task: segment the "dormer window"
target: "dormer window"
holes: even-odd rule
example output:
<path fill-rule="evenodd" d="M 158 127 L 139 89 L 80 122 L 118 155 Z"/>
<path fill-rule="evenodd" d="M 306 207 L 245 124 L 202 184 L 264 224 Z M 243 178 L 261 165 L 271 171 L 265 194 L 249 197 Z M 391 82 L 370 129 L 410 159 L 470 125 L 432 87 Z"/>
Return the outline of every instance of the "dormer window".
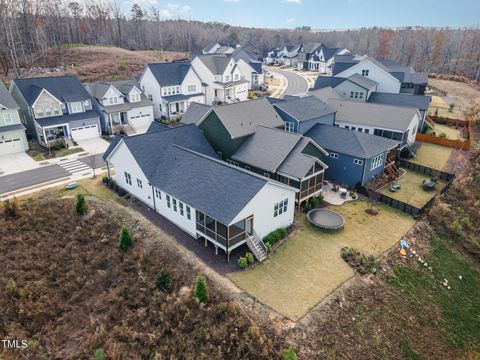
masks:
<path fill-rule="evenodd" d="M 130 102 L 139 102 L 140 100 L 140 94 L 138 93 L 131 93 L 130 96 Z"/>
<path fill-rule="evenodd" d="M 82 112 L 82 103 L 80 102 L 72 102 L 70 106 L 71 108 L 71 113 L 78 113 Z"/>
<path fill-rule="evenodd" d="M 4 113 L 3 116 L 5 125 L 9 125 L 13 123 L 13 119 L 11 114 L 9 113 Z"/>
<path fill-rule="evenodd" d="M 118 103 L 118 98 L 116 97 L 111 97 L 107 100 L 109 100 L 109 105 L 113 105 Z"/>

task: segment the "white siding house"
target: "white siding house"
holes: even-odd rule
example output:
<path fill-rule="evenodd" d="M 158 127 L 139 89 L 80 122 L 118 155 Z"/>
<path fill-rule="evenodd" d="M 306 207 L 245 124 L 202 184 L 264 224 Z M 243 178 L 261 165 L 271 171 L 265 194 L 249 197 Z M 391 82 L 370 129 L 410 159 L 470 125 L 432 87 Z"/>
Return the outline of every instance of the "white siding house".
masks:
<path fill-rule="evenodd" d="M 335 75 L 337 77 L 347 78 L 355 74 L 358 74 L 367 77 L 372 80 L 378 83 L 377 90 L 375 90 L 379 92 L 394 93 L 400 93 L 401 82 L 396 78 L 388 72 L 388 70 L 383 65 L 376 61 L 372 59 L 367 57 L 362 57 L 364 59 L 345 70 Z"/>

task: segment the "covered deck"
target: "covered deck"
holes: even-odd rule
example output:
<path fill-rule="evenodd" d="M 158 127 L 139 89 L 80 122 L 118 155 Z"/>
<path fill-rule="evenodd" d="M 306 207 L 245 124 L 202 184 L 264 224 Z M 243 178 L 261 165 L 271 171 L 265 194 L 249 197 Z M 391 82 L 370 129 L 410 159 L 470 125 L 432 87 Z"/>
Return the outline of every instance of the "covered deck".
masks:
<path fill-rule="evenodd" d="M 239 221 L 234 224 L 226 225 L 214 219 L 202 212 L 196 210 L 196 226 L 197 238 L 204 238 L 206 247 L 209 241 L 214 245 L 216 254 L 218 254 L 218 249 L 220 248 L 226 253 L 227 261 L 229 261 L 231 251 L 245 243 L 246 243 L 247 238 L 253 234 L 253 215 Z"/>

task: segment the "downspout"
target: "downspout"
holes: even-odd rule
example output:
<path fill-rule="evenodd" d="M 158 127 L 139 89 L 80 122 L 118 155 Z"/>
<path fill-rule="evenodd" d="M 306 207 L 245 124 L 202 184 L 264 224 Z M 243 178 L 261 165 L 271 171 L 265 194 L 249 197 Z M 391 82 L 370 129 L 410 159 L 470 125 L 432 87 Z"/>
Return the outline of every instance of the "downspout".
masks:
<path fill-rule="evenodd" d="M 365 174 L 367 166 L 367 159 L 364 159 L 364 162 L 362 174 L 361 186 L 363 186 L 365 177 Z"/>
<path fill-rule="evenodd" d="M 154 191 L 154 187 L 151 185 L 150 185 L 152 189 L 152 192 L 153 204 L 154 209 L 155 213 L 157 211 L 156 208 L 155 195 Z"/>

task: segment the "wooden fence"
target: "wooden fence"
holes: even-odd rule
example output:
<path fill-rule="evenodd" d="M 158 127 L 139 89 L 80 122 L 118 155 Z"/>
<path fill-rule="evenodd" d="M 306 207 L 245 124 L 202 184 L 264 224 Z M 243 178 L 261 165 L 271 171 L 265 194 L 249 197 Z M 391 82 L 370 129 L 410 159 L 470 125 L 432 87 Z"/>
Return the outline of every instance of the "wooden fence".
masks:
<path fill-rule="evenodd" d="M 464 140 L 455 140 L 439 137 L 438 137 L 431 135 L 419 133 L 417 133 L 416 136 L 416 140 L 436 144 L 453 148 L 465 150 L 469 150 L 470 148 L 470 141 L 468 140 L 462 141 Z"/>
<path fill-rule="evenodd" d="M 375 190 L 368 189 L 364 187 L 358 188 L 358 192 L 368 197 L 373 200 L 381 202 L 393 208 L 414 216 L 418 216 L 424 213 L 427 209 L 431 207 L 437 197 L 445 192 L 451 185 L 455 178 L 455 175 L 421 165 L 413 163 L 403 159 L 400 159 L 400 166 L 419 173 L 429 176 L 436 177 L 445 181 L 448 183 L 424 205 L 420 208 L 401 201 L 379 192 Z"/>
<path fill-rule="evenodd" d="M 453 126 L 467 127 L 468 129 L 470 122 L 469 120 L 453 118 L 443 117 L 432 115 L 428 115 L 427 118 L 436 123 L 443 124 L 441 123 L 446 123 Z"/>

